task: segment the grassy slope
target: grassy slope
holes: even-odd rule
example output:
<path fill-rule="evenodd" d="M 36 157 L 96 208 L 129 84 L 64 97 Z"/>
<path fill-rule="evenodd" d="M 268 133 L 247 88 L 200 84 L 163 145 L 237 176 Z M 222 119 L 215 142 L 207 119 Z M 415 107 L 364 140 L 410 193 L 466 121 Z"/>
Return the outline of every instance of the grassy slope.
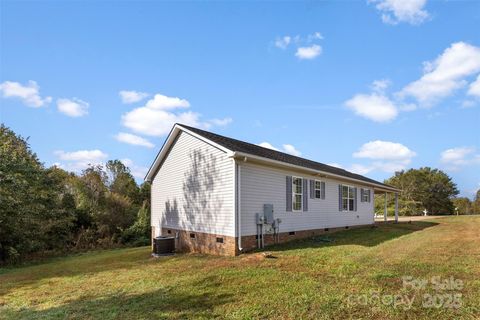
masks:
<path fill-rule="evenodd" d="M 53 260 L 44 264 L 9 270 L 0 270 L 0 319 L 103 319 L 202 318 L 316 318 L 356 318 L 375 319 L 398 318 L 406 319 L 429 318 L 480 318 L 480 217 L 450 217 L 430 221 L 419 221 L 411 224 L 385 225 L 375 229 L 366 228 L 333 234 L 334 243 L 326 243 L 313 240 L 301 241 L 280 246 L 270 250 L 277 259 L 265 259 L 261 254 L 247 254 L 237 258 L 194 255 L 180 255 L 159 259 L 149 258 L 149 248 L 141 248 L 103 251 Z M 401 277 L 407 275 L 427 279 L 433 276 L 452 277 L 464 280 L 463 307 L 456 310 L 422 308 L 419 302 L 424 291 L 419 293 L 411 310 L 376 304 L 365 306 L 346 303 L 348 295 L 378 291 L 382 294 L 412 294 L 416 291 L 402 289 Z"/>

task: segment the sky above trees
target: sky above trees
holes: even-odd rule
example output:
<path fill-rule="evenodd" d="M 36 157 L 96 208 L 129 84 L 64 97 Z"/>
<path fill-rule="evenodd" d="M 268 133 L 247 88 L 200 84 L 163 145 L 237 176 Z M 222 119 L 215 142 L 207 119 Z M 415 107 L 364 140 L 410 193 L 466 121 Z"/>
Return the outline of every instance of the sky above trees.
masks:
<path fill-rule="evenodd" d="M 139 183 L 174 123 L 180 122 L 350 170 L 380 180 L 390 177 L 397 170 L 427 166 L 443 169 L 455 179 L 461 195 L 472 197 L 480 185 L 480 136 L 477 126 L 480 119 L 480 2 L 410 1 L 377 0 L 352 2 L 249 3 L 193 2 L 69 2 L 50 1 L 28 2 L 3 1 L 1 5 L 0 120 L 19 134 L 26 136 L 41 160 L 48 165 L 57 164 L 66 169 L 79 172 L 90 163 L 103 163 L 108 159 L 122 159 Z"/>

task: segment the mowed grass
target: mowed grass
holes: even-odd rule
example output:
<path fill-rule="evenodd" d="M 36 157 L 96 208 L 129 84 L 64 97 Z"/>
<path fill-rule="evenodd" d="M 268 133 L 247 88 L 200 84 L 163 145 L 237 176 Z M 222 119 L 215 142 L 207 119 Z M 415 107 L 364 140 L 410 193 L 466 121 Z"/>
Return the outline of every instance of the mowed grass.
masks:
<path fill-rule="evenodd" d="M 444 319 L 480 319 L 480 217 L 465 216 L 387 225 L 350 230 L 330 235 L 334 242 L 326 242 L 315 239 L 294 242 L 268 249 L 275 258 L 266 258 L 260 253 L 251 253 L 236 257 L 221 257 L 201 255 L 179 255 L 157 259 L 149 258 L 149 247 L 94 252 L 52 260 L 46 263 L 13 269 L 0 269 L 0 319 L 186 319 L 190 318 L 247 319 Z M 403 287 L 402 276 L 428 280 L 436 276 L 463 280 L 464 288 L 453 291 L 461 294 L 462 307 L 456 308 L 434 307 L 428 308 L 422 306 L 423 294 L 451 294 L 449 290 L 438 292 L 427 286 L 423 291 Z M 391 303 L 388 298 L 396 295 L 414 297 L 411 308 Z M 373 293 L 384 299 L 359 302 L 358 297 L 371 297 Z"/>

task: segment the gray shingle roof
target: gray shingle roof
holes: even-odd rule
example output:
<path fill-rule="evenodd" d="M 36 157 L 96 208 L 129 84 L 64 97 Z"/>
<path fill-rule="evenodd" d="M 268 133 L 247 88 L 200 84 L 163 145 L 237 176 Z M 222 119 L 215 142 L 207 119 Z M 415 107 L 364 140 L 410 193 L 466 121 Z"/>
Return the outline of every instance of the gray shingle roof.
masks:
<path fill-rule="evenodd" d="M 316 170 L 359 180 L 384 186 L 390 188 L 395 188 L 388 185 L 352 172 L 346 170 L 310 160 L 274 150 L 266 148 L 253 144 L 224 136 L 192 127 L 181 124 L 177 124 L 232 151 L 246 153 L 265 158 Z"/>

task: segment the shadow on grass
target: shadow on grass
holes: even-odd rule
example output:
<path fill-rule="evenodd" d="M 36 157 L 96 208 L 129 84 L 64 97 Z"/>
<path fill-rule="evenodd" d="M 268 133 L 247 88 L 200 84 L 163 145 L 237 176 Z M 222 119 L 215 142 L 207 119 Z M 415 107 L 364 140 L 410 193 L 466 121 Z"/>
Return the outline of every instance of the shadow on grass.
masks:
<path fill-rule="evenodd" d="M 270 246 L 265 250 L 282 251 L 306 248 L 326 247 L 348 245 L 356 245 L 370 247 L 376 246 L 384 242 L 388 241 L 416 232 L 438 225 L 439 223 L 428 221 L 416 221 L 414 222 L 407 222 L 379 224 L 341 231 L 327 233 L 320 235 L 313 235 L 309 238 L 291 241 L 286 243 Z"/>
<path fill-rule="evenodd" d="M 231 294 L 217 292 L 221 282 L 214 276 L 208 276 L 187 286 L 165 287 L 151 292 L 139 294 L 126 294 L 122 292 L 103 297 L 93 296 L 86 296 L 55 307 L 39 310 L 32 308 L 24 308 L 16 310 L 0 305 L 0 309 L 3 319 L 103 319 L 148 319 L 167 318 L 171 319 L 214 318 L 215 307 L 234 302 Z"/>

